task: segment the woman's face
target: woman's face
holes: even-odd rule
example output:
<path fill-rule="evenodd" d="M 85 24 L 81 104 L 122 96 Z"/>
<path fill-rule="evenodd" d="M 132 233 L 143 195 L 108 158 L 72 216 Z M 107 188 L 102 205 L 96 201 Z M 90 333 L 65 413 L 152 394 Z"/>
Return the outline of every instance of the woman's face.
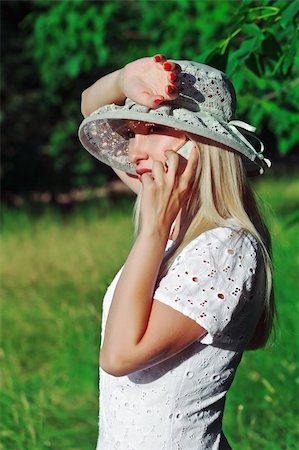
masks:
<path fill-rule="evenodd" d="M 128 151 L 129 160 L 134 165 L 136 172 L 140 175 L 146 171 L 151 173 L 153 162 L 156 161 L 161 161 L 164 165 L 166 158 L 165 151 L 170 150 L 176 151 L 183 145 L 186 140 L 185 132 L 166 126 L 153 124 L 148 122 L 128 121 L 129 146 Z"/>

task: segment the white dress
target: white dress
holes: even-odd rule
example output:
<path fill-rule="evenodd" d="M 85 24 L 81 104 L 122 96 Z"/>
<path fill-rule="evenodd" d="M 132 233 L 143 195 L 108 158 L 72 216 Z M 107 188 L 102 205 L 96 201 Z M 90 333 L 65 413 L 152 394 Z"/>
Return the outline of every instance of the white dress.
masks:
<path fill-rule="evenodd" d="M 100 409 L 98 450 L 213 450 L 230 448 L 222 431 L 222 420 L 226 395 L 241 359 L 243 351 L 251 337 L 263 309 L 264 273 L 260 265 L 260 256 L 256 241 L 249 233 L 238 235 L 238 226 L 215 228 L 204 233 L 188 244 L 174 262 L 168 273 L 161 281 L 154 295 L 156 299 L 177 310 L 194 320 L 207 330 L 207 334 L 184 350 L 166 361 L 144 370 L 137 371 L 126 376 L 115 377 L 100 369 Z M 103 302 L 102 331 L 102 342 L 108 312 L 120 271 L 108 289 Z"/>

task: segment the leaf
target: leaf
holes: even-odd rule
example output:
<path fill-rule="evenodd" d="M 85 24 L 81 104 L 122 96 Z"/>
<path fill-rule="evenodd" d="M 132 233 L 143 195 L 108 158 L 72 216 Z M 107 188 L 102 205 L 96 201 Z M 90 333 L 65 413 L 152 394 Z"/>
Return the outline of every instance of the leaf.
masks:
<path fill-rule="evenodd" d="M 259 21 L 267 19 L 272 18 L 278 15 L 280 9 L 275 6 L 257 6 L 259 7 L 249 8 L 247 12 L 246 18 L 247 22 L 249 20 L 253 22 L 255 21 Z"/>
<path fill-rule="evenodd" d="M 256 38 L 251 38 L 244 41 L 243 42 L 238 50 L 235 51 L 230 53 L 228 60 L 227 71 L 228 76 L 231 76 L 239 65 L 241 65 L 251 54 L 259 49 L 261 45 L 261 41 L 260 39 L 255 37 Z"/>
<path fill-rule="evenodd" d="M 263 39 L 263 31 L 254 23 L 246 24 L 248 23 L 244 24 L 243 24 L 241 28 L 247 35 L 258 38 Z"/>
<path fill-rule="evenodd" d="M 259 55 L 252 53 L 248 59 L 246 61 L 246 65 L 253 73 L 259 77 L 262 76 L 264 69 L 264 64 L 263 59 L 259 57 Z"/>
<path fill-rule="evenodd" d="M 274 67 L 273 72 L 274 75 L 277 74 L 277 73 L 280 69 L 284 59 L 284 55 L 281 55 L 279 59 L 277 61 Z"/>
<path fill-rule="evenodd" d="M 75 78 L 78 74 L 80 70 L 80 55 L 74 55 L 73 57 L 69 58 L 67 62 L 65 64 L 66 73 L 68 74 L 70 78 Z"/>
<path fill-rule="evenodd" d="M 283 28 L 287 28 L 288 24 L 294 21 L 296 15 L 298 14 L 299 10 L 299 1 L 297 0 L 293 0 L 283 12 L 282 15 L 280 22 L 280 23 Z"/>
<path fill-rule="evenodd" d="M 295 33 L 291 42 L 290 46 L 285 55 L 283 60 L 282 67 L 282 71 L 283 75 L 286 75 L 289 71 L 294 63 L 294 59 L 298 49 L 297 45 L 298 41 L 298 37 L 296 33 Z"/>

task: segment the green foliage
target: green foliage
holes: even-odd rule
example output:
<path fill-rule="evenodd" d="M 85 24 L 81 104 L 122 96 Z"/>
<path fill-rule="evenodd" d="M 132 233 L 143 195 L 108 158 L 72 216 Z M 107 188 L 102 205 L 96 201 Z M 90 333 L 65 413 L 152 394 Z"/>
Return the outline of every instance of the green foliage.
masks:
<path fill-rule="evenodd" d="M 80 204 L 69 216 L 53 209 L 37 210 L 27 208 L 5 211 L 2 230 L 1 261 L 1 311 L 3 324 L 0 357 L 3 366 L 1 380 L 1 413 L 0 436 L 4 450 L 94 450 L 97 434 L 98 402 L 98 355 L 100 336 L 101 300 L 108 284 L 124 261 L 132 242 L 131 200 L 116 205 L 104 199 L 91 204 Z M 224 429 L 234 449 L 251 450 L 293 450 L 297 449 L 296 420 L 298 415 L 296 375 L 298 354 L 297 330 L 298 302 L 295 294 L 298 281 L 299 255 L 298 214 L 295 209 L 298 201 L 299 178 L 261 178 L 255 187 L 257 192 L 272 209 L 272 213 L 264 206 L 273 241 L 276 295 L 280 326 L 277 340 L 266 349 L 245 354 L 228 397 L 224 419 Z"/>
<path fill-rule="evenodd" d="M 33 33 L 26 43 L 28 49 L 38 63 L 42 81 L 50 92 L 55 92 L 69 83 L 69 79 L 76 78 L 80 74 L 89 72 L 94 68 L 96 61 L 102 61 L 102 65 L 107 63 L 108 50 L 105 44 L 105 40 L 109 24 L 109 19 L 116 11 L 120 10 L 121 4 L 117 2 L 89 2 L 88 6 L 84 1 L 71 2 L 67 1 L 52 2 L 42 11 L 34 11 L 25 18 L 22 26 L 26 29 L 32 29 Z M 35 1 L 34 5 L 42 6 L 40 1 Z"/>
<path fill-rule="evenodd" d="M 239 97 L 238 118 L 249 121 L 261 131 L 269 156 L 286 155 L 294 149 L 299 140 L 297 123 L 299 122 L 298 55 L 298 0 L 195 1 L 187 0 L 160 1 L 142 0 L 103 1 L 33 0 L 25 2 L 3 1 L 5 19 L 3 29 L 4 53 L 1 90 L 5 105 L 2 115 L 2 124 L 5 130 L 15 128 L 15 117 L 18 117 L 18 133 L 4 135 L 4 156 L 3 173 L 6 180 L 6 190 L 23 193 L 32 190 L 50 190 L 53 194 L 80 185 L 99 184 L 99 174 L 111 177 L 111 170 L 93 160 L 79 145 L 76 131 L 82 118 L 80 111 L 80 95 L 83 90 L 101 76 L 123 66 L 131 60 L 160 52 L 174 59 L 191 59 L 213 65 L 227 72 L 232 79 Z M 32 176 L 31 171 L 20 173 L 24 165 L 24 159 L 37 176 Z"/>
<path fill-rule="evenodd" d="M 277 138 L 279 153 L 283 155 L 289 152 L 299 141 L 299 133 L 297 124 L 299 123 L 299 87 L 298 21 L 299 2 L 278 0 L 273 2 L 264 1 L 260 2 L 247 1 L 243 2 L 228 30 L 229 36 L 218 43 L 213 50 L 203 55 L 208 63 L 225 71 L 232 79 L 237 89 L 241 100 L 239 104 L 239 112 L 260 127 L 267 125 L 274 131 Z"/>

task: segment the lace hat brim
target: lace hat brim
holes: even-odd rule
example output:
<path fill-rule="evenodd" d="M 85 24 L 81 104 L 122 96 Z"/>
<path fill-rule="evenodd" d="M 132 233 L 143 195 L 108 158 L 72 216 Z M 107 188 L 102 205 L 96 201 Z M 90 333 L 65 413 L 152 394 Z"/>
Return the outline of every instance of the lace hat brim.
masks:
<path fill-rule="evenodd" d="M 270 161 L 264 158 L 262 145 L 258 138 L 251 133 L 255 129 L 241 121 L 233 121 L 226 123 L 222 120 L 204 111 L 190 111 L 189 109 L 173 106 L 171 102 L 162 104 L 158 109 L 149 109 L 128 99 L 123 107 L 112 104 L 100 108 L 94 112 L 81 123 L 79 130 L 79 138 L 82 144 L 95 158 L 112 167 L 130 174 L 136 174 L 134 167 L 128 159 L 128 147 L 129 137 L 127 132 L 128 128 L 127 121 L 130 120 L 147 122 L 166 126 L 184 131 L 189 134 L 206 138 L 223 145 L 241 154 L 248 177 L 264 173 L 264 168 L 271 165 Z M 239 130 L 240 129 L 261 144 L 259 153 Z"/>

